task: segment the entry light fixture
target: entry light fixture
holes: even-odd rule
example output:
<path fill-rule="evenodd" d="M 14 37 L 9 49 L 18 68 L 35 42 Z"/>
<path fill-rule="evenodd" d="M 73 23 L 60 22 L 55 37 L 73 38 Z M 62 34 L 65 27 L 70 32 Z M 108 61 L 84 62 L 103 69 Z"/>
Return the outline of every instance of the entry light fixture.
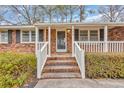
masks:
<path fill-rule="evenodd" d="M 69 29 L 67 30 L 68 34 L 71 30 Z"/>

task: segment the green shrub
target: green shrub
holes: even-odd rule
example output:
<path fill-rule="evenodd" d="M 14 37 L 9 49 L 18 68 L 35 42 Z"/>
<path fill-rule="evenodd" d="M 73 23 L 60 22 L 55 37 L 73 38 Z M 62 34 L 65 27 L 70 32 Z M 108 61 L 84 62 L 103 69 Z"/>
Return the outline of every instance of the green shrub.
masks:
<path fill-rule="evenodd" d="M 6 52 L 4 53 L 0 53 L 0 87 L 19 87 L 23 85 L 26 80 L 27 79 L 28 79 L 30 75 L 33 75 L 36 69 L 36 59 L 34 55 L 35 54 L 19 54 L 10 52 Z"/>
<path fill-rule="evenodd" d="M 86 76 L 90 78 L 124 78 L 124 53 L 87 53 L 86 56 Z"/>

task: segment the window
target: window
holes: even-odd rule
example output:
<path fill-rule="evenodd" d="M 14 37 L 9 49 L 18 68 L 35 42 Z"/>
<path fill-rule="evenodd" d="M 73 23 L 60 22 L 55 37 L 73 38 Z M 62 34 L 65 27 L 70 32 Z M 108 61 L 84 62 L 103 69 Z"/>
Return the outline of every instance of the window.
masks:
<path fill-rule="evenodd" d="M 81 30 L 80 33 L 80 40 L 83 41 L 88 41 L 88 30 Z"/>
<path fill-rule="evenodd" d="M 7 43 L 8 41 L 8 31 L 3 31 L 1 32 L 0 33 L 0 42 L 3 43 Z"/>
<path fill-rule="evenodd" d="M 99 39 L 99 33 L 98 32 L 100 31 L 96 30 L 80 30 L 80 41 L 98 41 Z"/>
<path fill-rule="evenodd" d="M 35 42 L 35 31 L 31 31 L 31 41 L 34 42 Z"/>
<path fill-rule="evenodd" d="M 98 41 L 98 31 L 96 30 L 90 30 L 90 41 Z"/>
<path fill-rule="evenodd" d="M 29 42 L 30 38 L 29 40 L 29 31 L 22 31 L 22 42 Z"/>
<path fill-rule="evenodd" d="M 35 31 L 22 31 L 22 32 L 21 36 L 22 34 L 21 41 L 24 42 L 35 42 Z"/>

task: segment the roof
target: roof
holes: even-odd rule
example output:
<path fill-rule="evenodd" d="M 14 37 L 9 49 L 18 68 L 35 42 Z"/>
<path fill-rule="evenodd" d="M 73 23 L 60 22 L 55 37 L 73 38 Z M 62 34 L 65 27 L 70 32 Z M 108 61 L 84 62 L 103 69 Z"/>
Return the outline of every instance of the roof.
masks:
<path fill-rule="evenodd" d="M 37 23 L 33 25 L 38 26 L 43 26 L 48 25 L 46 26 L 57 25 L 74 25 L 79 26 L 77 25 L 88 26 L 95 26 L 93 25 L 98 26 L 102 26 L 106 25 L 111 26 L 124 26 L 124 22 L 88 22 L 90 23 L 86 22 L 80 22 L 76 23 L 78 22 L 75 22 L 71 23 Z"/>
<path fill-rule="evenodd" d="M 35 26 L 73 26 L 71 25 L 78 26 L 106 26 L 104 25 L 113 26 L 124 26 L 124 22 L 104 22 L 100 23 L 96 22 L 98 23 L 94 22 L 95 23 L 91 22 L 93 23 L 89 22 L 91 23 L 83 22 L 77 22 L 79 23 L 74 22 L 72 23 L 36 23 L 33 25 L 0 25 L 1 30 L 2 29 L 6 28 L 4 29 L 12 29 L 10 28 L 15 29 L 28 28 L 35 28 Z"/>
<path fill-rule="evenodd" d="M 8 29 L 15 29 L 28 28 L 34 28 L 36 26 L 30 25 L 0 25 L 0 28 L 5 29 L 3 28 Z"/>

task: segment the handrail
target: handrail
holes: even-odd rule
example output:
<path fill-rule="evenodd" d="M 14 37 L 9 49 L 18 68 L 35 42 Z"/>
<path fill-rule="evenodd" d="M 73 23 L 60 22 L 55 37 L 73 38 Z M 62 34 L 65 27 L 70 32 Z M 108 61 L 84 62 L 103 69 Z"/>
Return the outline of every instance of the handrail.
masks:
<path fill-rule="evenodd" d="M 38 51 L 37 55 L 38 53 L 37 60 L 37 78 L 41 78 L 41 74 L 46 61 L 48 56 L 48 46 L 47 48 L 48 42 L 44 42 L 44 45 L 40 48 L 42 49 L 38 50 Z"/>
<path fill-rule="evenodd" d="M 81 51 L 81 49 L 79 45 L 78 45 L 76 41 L 75 44 L 77 46 L 80 51 Z"/>
<path fill-rule="evenodd" d="M 84 52 L 80 47 L 76 41 L 74 44 L 75 51 L 74 51 L 77 64 L 78 64 L 81 74 L 81 75 L 84 80 L 85 76 L 85 56 Z"/>
<path fill-rule="evenodd" d="M 47 46 L 48 42 L 46 42 L 43 47 L 42 47 L 40 51 L 42 52 L 46 46 Z"/>

